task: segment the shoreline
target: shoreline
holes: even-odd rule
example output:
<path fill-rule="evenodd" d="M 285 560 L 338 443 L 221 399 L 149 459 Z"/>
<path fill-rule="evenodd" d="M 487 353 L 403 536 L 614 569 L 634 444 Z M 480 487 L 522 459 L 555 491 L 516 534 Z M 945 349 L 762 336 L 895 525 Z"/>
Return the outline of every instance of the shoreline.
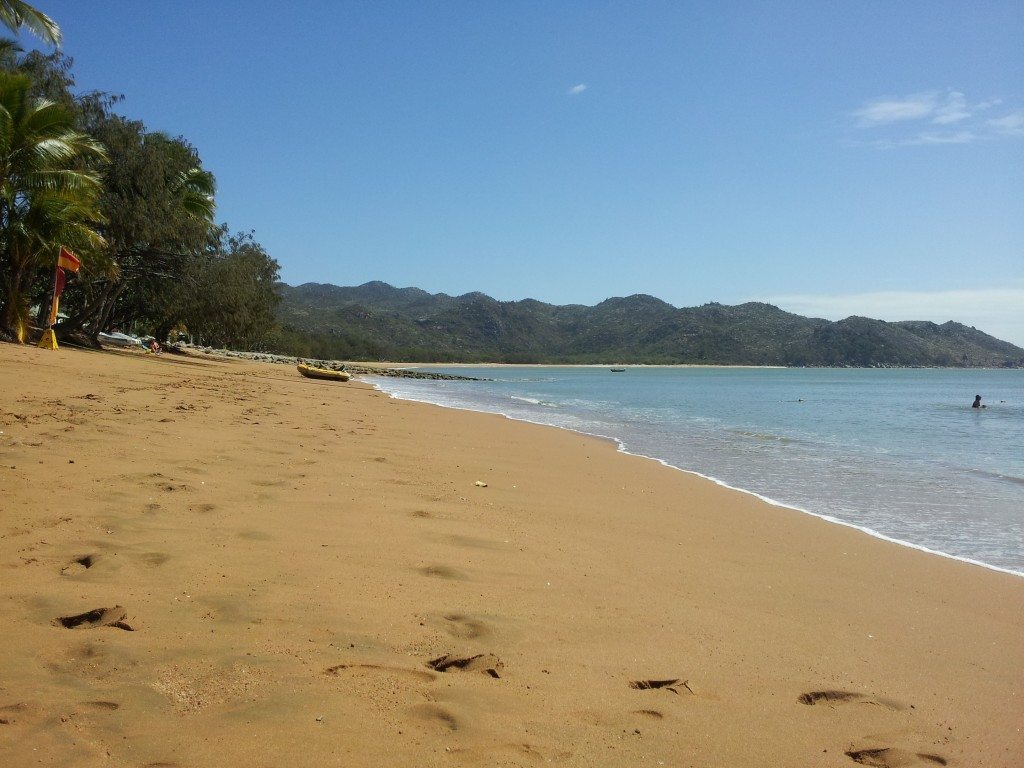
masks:
<path fill-rule="evenodd" d="M 777 500 L 753 490 L 730 484 L 718 478 L 693 469 L 677 466 L 662 458 L 629 450 L 622 439 L 614 436 L 588 432 L 557 424 L 513 416 L 500 411 L 488 411 L 447 404 L 390 393 L 374 382 L 369 382 L 374 388 L 393 399 L 447 409 L 500 416 L 511 421 L 562 430 L 577 434 L 612 442 L 622 454 L 650 460 L 666 468 L 700 478 L 723 488 L 749 495 L 771 506 L 791 510 L 831 523 L 855 530 L 873 538 L 932 555 L 1024 579 L 1024 571 L 1018 571 L 971 558 L 942 551 L 891 536 L 871 528 L 842 520 L 833 516 Z M 666 367 L 690 367 L 686 366 L 661 366 Z"/>
<path fill-rule="evenodd" d="M 998 366 L 824 366 L 749 365 L 735 364 L 702 364 L 688 363 L 666 364 L 634 363 L 600 363 L 580 364 L 558 363 L 410 363 L 381 362 L 364 364 L 414 369 L 419 368 L 566 368 L 593 368 L 606 369 L 610 367 L 684 369 L 741 369 L 764 370 L 860 370 L 865 371 L 888 370 L 940 370 L 991 370 L 995 371 L 1024 370 L 1024 366 L 1003 367 Z"/>
<path fill-rule="evenodd" d="M 375 766 L 685 765 L 847 768 L 865 759 L 889 766 L 1017 766 L 1023 755 L 1024 590 L 1018 578 L 899 546 L 718 484 L 623 451 L 603 439 L 484 413 L 418 404 L 390 397 L 367 382 L 317 382 L 269 364 L 0 347 L 0 387 L 13 394 L 0 405 L 0 490 L 6 502 L 0 529 L 0 563 L 6 587 L 0 618 L 10 630 L 0 663 L 0 753 L 10 764 L 240 766 L 260 764 Z"/>
<path fill-rule="evenodd" d="M 483 362 L 472 363 L 460 362 L 415 362 L 352 360 L 332 360 L 291 356 L 274 353 L 254 352 L 242 352 L 186 344 L 181 346 L 186 353 L 198 356 L 231 359 L 243 359 L 258 362 L 272 362 L 282 364 L 293 364 L 297 360 L 335 365 L 345 364 L 371 369 L 414 371 L 426 368 L 585 368 L 607 369 L 608 367 L 685 369 L 816 370 L 992 370 L 996 371 L 1024 369 L 1024 366 L 1007 367 L 987 366 L 805 366 L 683 363 L 669 364 L 647 363 L 517 363 Z M 116 348 L 105 348 L 110 352 Z"/>

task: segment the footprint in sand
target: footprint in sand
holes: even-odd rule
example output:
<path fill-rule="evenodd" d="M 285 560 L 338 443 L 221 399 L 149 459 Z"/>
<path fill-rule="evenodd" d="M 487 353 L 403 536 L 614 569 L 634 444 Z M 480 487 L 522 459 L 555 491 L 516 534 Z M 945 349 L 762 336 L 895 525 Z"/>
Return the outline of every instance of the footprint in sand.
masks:
<path fill-rule="evenodd" d="M 179 483 L 167 481 L 159 483 L 157 487 L 163 491 L 167 492 L 188 491 L 193 490 L 190 486 L 184 483 Z"/>
<path fill-rule="evenodd" d="M 444 615 L 443 618 L 444 622 L 443 627 L 448 634 L 454 637 L 462 639 L 476 639 L 490 635 L 490 629 L 484 621 L 467 615 L 453 613 Z"/>
<path fill-rule="evenodd" d="M 940 755 L 929 753 L 920 753 L 896 748 L 887 747 L 883 748 L 872 748 L 846 751 L 844 754 L 857 764 L 882 768 L 912 768 L 916 766 L 946 766 L 949 762 Z"/>
<path fill-rule="evenodd" d="M 88 554 L 74 559 L 61 569 L 61 574 L 69 576 L 79 574 L 92 567 L 95 563 L 98 556 L 94 554 Z"/>
<path fill-rule="evenodd" d="M 677 679 L 651 679 L 630 681 L 629 687 L 636 690 L 666 690 L 678 695 L 682 693 L 680 689 L 684 689 L 694 696 L 694 692 L 690 686 L 689 681 L 676 678 Z"/>
<path fill-rule="evenodd" d="M 413 670 L 399 667 L 361 663 L 341 664 L 329 667 L 323 673 L 332 676 L 339 676 L 345 672 L 361 672 L 382 673 L 411 678 L 423 682 L 432 682 L 436 676 L 432 673 L 419 670 Z"/>
<path fill-rule="evenodd" d="M 494 550 L 503 548 L 502 544 L 496 541 L 461 535 L 449 535 L 442 538 L 443 541 L 454 546 L 466 548 Z"/>
<path fill-rule="evenodd" d="M 451 580 L 468 580 L 466 576 L 457 570 L 445 565 L 431 565 L 419 569 L 420 573 L 429 577 L 446 579 Z"/>
<path fill-rule="evenodd" d="M 462 671 L 469 671 L 480 672 L 499 680 L 501 676 L 499 671 L 503 669 L 503 664 L 498 657 L 490 653 L 484 653 L 463 657 L 447 654 L 426 662 L 427 666 L 439 672 Z"/>
<path fill-rule="evenodd" d="M 147 553 L 143 553 L 138 556 L 141 561 L 148 566 L 153 567 L 157 567 L 164 564 L 171 558 L 169 554 L 158 552 L 149 552 Z"/>
<path fill-rule="evenodd" d="M 433 703 L 425 703 L 413 706 L 410 711 L 415 718 L 435 725 L 439 725 L 450 731 L 456 731 L 460 729 L 460 724 L 457 718 L 446 708 L 440 705 Z"/>
<path fill-rule="evenodd" d="M 36 700 L 20 701 L 0 706 L 0 738 L 13 736 L 10 731 L 18 731 L 22 729 L 30 729 L 37 737 L 44 723 L 50 720 L 53 715 L 52 709 Z M 30 739 L 28 732 L 22 730 L 22 735 L 16 738 Z M 0 747 L 0 754 L 4 754 L 4 750 Z M 3 765 L 8 765 L 10 761 L 5 761 Z M 5 733 L 6 727 L 11 729 Z"/>
<path fill-rule="evenodd" d="M 518 760 L 515 764 L 522 765 L 521 760 L 527 759 L 535 763 L 553 763 L 562 762 L 572 757 L 574 753 L 563 750 L 552 750 L 521 742 L 490 745 L 478 745 L 462 747 L 450 747 L 450 754 L 465 758 L 478 764 L 485 765 L 505 764 L 505 759 L 510 757 Z M 501 764 L 496 760 L 502 760 Z"/>
<path fill-rule="evenodd" d="M 0 725 L 13 725 L 19 721 L 19 717 L 31 711 L 30 705 L 24 702 L 17 702 L 17 703 L 0 706 Z"/>
<path fill-rule="evenodd" d="M 95 710 L 104 711 L 114 711 L 120 708 L 120 704 L 116 702 L 101 700 L 95 700 L 83 702 L 83 705 Z"/>
<path fill-rule="evenodd" d="M 873 697 L 861 693 L 836 690 L 822 690 L 804 693 L 799 696 L 797 701 L 802 704 L 812 706 L 822 704 L 836 705 L 841 704 L 868 704 L 880 706 L 897 711 L 906 709 L 906 706 L 891 700 Z"/>
<path fill-rule="evenodd" d="M 265 532 L 257 530 L 241 530 L 236 533 L 239 538 L 252 541 L 272 541 L 273 537 L 269 534 Z"/>
<path fill-rule="evenodd" d="M 653 719 L 660 720 L 664 718 L 664 714 L 657 710 L 649 709 L 642 709 L 638 710 L 634 710 L 633 714 L 644 716 Z"/>
<path fill-rule="evenodd" d="M 52 624 L 68 629 L 94 628 L 101 627 L 112 627 L 128 631 L 134 631 L 133 627 L 126 622 L 127 610 L 120 606 L 115 606 L 111 608 L 98 608 L 79 614 L 59 617 L 53 620 Z"/>

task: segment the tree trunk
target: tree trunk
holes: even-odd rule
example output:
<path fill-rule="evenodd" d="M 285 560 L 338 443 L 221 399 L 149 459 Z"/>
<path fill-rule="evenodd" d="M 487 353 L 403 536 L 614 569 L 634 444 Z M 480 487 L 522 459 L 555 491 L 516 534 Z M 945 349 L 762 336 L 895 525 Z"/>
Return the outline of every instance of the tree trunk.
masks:
<path fill-rule="evenodd" d="M 23 266 L 12 264 L 10 274 L 6 282 L 6 294 L 4 302 L 3 316 L 0 320 L 4 334 L 20 343 L 24 343 L 29 317 L 29 312 L 23 292 L 23 285 L 25 279 Z"/>
<path fill-rule="evenodd" d="M 94 326 L 93 331 L 94 335 L 105 330 L 114 312 L 118 300 L 128 284 L 122 280 L 115 284 L 109 284 L 105 300 L 101 311 Z"/>

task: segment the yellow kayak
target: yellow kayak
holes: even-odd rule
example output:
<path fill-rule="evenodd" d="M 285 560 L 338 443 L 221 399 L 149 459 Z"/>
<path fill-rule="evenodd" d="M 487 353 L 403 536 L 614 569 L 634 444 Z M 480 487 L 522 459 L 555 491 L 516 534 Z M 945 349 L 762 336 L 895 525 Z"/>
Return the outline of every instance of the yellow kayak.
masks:
<path fill-rule="evenodd" d="M 314 367 L 303 364 L 298 364 L 297 367 L 299 373 L 306 377 L 311 378 L 339 381 L 347 381 L 351 378 L 351 374 L 346 371 L 339 371 Z"/>

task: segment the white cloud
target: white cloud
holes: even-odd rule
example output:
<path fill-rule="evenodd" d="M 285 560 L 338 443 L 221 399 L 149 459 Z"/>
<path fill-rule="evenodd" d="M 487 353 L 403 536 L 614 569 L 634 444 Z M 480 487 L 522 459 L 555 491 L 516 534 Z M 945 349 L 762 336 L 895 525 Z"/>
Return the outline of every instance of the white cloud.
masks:
<path fill-rule="evenodd" d="M 1005 116 L 987 121 L 988 125 L 992 127 L 999 132 L 1004 134 L 1015 135 L 1024 134 L 1024 111 L 1019 111 Z"/>
<path fill-rule="evenodd" d="M 865 127 L 901 121 L 922 119 L 931 115 L 935 110 L 938 103 L 938 94 L 933 92 L 900 97 L 884 97 L 867 102 L 858 110 L 853 113 Z"/>
<path fill-rule="evenodd" d="M 943 125 L 959 122 L 971 117 L 972 113 L 970 108 L 963 93 L 957 92 L 952 92 L 947 95 L 945 102 L 937 106 L 934 112 L 933 123 Z"/>
<path fill-rule="evenodd" d="M 765 300 L 789 311 L 810 316 L 838 320 L 853 315 L 857 315 L 892 321 L 901 320 L 928 320 L 939 323 L 951 320 L 975 327 L 987 333 L 1020 346 L 1024 347 L 1024 289 L 993 289 L 934 291 L 892 291 L 831 295 L 778 295 Z"/>
<path fill-rule="evenodd" d="M 884 148 L 907 146 L 962 144 L 1013 136 L 1024 135 L 1024 112 L 1018 111 L 999 118 L 983 120 L 982 113 L 1002 103 L 1001 99 L 995 98 L 972 103 L 963 92 L 950 90 L 946 92 L 932 91 L 897 97 L 888 96 L 869 100 L 852 113 L 859 128 L 868 129 L 876 136 L 882 135 L 871 141 L 848 143 Z M 938 126 L 938 129 L 927 130 L 927 126 Z"/>
<path fill-rule="evenodd" d="M 923 132 L 919 134 L 914 138 L 902 142 L 903 145 L 951 144 L 965 144 L 976 140 L 979 136 L 973 132 L 964 130 L 966 131 L 944 132 Z"/>
<path fill-rule="evenodd" d="M 909 137 L 881 139 L 865 142 L 848 142 L 848 146 L 867 146 L 878 149 L 893 149 L 898 147 L 951 144 L 968 144 L 983 137 L 972 131 L 925 131 Z"/>
<path fill-rule="evenodd" d="M 575 96 L 583 93 L 589 87 L 584 83 L 580 83 L 573 86 L 566 91 L 566 94 L 570 96 Z"/>

